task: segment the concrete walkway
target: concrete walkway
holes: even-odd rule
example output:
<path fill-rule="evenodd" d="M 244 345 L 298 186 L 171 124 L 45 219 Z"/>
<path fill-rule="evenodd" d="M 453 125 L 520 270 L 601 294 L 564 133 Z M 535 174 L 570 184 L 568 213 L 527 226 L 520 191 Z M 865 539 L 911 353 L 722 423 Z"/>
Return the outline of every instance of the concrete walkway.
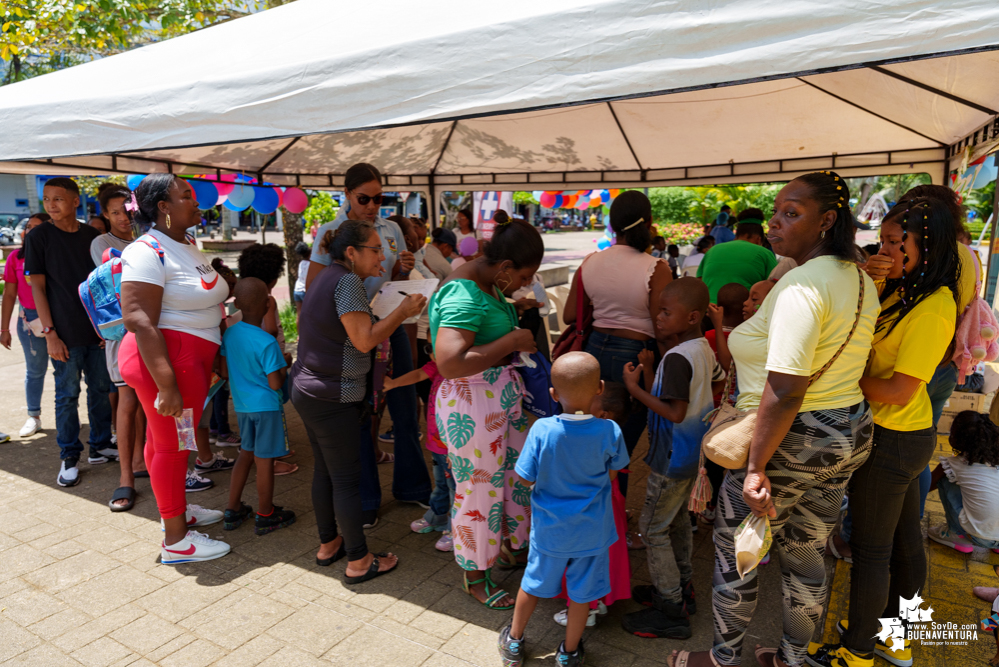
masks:
<path fill-rule="evenodd" d="M 300 420 L 290 404 L 287 409 L 290 437 L 300 472 L 276 479 L 275 502 L 298 513 L 296 525 L 259 538 L 248 525 L 227 533 L 217 523 L 205 532 L 232 544 L 233 553 L 216 561 L 172 567 L 159 564 L 160 525 L 148 480 L 138 480 L 139 499 L 132 513 L 111 513 L 106 505 L 118 482 L 118 465 L 81 466 L 82 484 L 66 490 L 55 485 L 60 459 L 54 431 L 52 378 L 48 376 L 43 403 L 44 434 L 0 444 L 0 661 L 2 665 L 115 667 L 161 665 L 165 667 L 371 665 L 448 667 L 500 665 L 494 641 L 513 613 L 488 610 L 461 591 L 461 574 L 451 555 L 435 551 L 436 535 L 413 535 L 408 524 L 423 514 L 420 508 L 391 498 L 391 465 L 380 466 L 385 499 L 379 524 L 368 533 L 370 549 L 398 553 L 401 565 L 396 573 L 351 588 L 342 583 L 343 561 L 325 569 L 314 564 L 318 542 L 310 494 L 313 458 Z M 632 601 L 620 601 L 584 635 L 588 666 L 647 667 L 662 665 L 672 649 L 706 650 L 711 644 L 710 586 L 713 555 L 710 526 L 702 524 L 695 537 L 694 568 L 699 610 L 692 620 L 693 638 L 686 641 L 638 639 L 620 629 L 621 616 L 640 607 Z M 991 567 L 999 556 L 980 549 L 969 557 L 929 543 L 929 578 L 922 594 L 932 605 L 936 622 L 974 623 L 987 616 L 987 604 L 970 596 L 972 585 L 999 585 Z M 746 665 L 754 664 L 751 651 L 756 643 L 773 647 L 780 640 L 782 612 L 779 563 L 762 567 L 759 605 L 746 639 Z M 16 433 L 25 418 L 23 356 L 16 338 L 12 351 L 0 349 L 0 430 Z M 543 600 L 529 626 L 527 636 L 531 664 L 554 665 L 553 653 L 565 631 L 551 620 L 561 603 Z M 982 635 L 968 646 L 915 647 L 917 665 L 980 665 L 995 653 L 992 636 Z M 849 565 L 826 558 L 833 585 L 829 614 L 815 636 L 833 639 L 835 620 L 844 616 L 848 605 Z M 577 264 L 593 242 L 581 234 L 546 234 L 546 245 Z M 189 502 L 220 510 L 226 502 L 229 473 L 216 473 L 216 488 L 188 496 Z M 629 507 L 639 511 L 643 500 L 645 439 L 634 455 Z M 649 583 L 644 551 L 632 551 L 633 584 Z M 496 571 L 497 582 L 515 593 L 523 571 Z M 934 492 L 923 524 L 942 522 L 942 511 Z M 252 475 L 245 494 L 246 502 L 257 506 Z"/>

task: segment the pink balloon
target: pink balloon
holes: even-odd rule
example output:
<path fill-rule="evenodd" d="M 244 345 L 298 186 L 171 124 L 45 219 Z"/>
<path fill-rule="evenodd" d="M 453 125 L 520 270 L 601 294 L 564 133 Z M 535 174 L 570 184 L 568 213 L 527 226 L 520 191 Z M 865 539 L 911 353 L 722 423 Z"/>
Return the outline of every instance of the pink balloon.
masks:
<path fill-rule="evenodd" d="M 285 190 L 283 198 L 283 207 L 290 213 L 297 214 L 301 213 L 307 208 L 309 204 L 307 195 L 300 189 L 296 187 L 292 187 Z"/>
<path fill-rule="evenodd" d="M 274 189 L 277 193 L 278 197 L 278 207 L 282 206 L 284 194 L 284 189 L 280 187 L 274 187 Z"/>

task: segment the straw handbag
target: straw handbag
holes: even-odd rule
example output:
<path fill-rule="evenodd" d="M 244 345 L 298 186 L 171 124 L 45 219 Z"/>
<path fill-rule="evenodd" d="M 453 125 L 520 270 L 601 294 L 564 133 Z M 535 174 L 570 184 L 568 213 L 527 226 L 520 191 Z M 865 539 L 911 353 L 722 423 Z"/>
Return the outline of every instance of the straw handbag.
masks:
<path fill-rule="evenodd" d="M 702 451 L 707 458 L 726 469 L 741 469 L 746 467 L 752 438 L 756 423 L 757 409 L 743 411 L 738 409 L 730 402 L 731 382 L 735 365 L 733 361 L 726 380 L 720 406 L 715 412 L 708 430 L 702 440 Z M 857 267 L 860 283 L 856 317 L 852 328 L 846 339 L 837 351 L 825 365 L 809 378 L 809 387 L 821 377 L 825 371 L 829 369 L 850 342 L 860 321 L 865 293 L 865 284 L 861 269 Z"/>

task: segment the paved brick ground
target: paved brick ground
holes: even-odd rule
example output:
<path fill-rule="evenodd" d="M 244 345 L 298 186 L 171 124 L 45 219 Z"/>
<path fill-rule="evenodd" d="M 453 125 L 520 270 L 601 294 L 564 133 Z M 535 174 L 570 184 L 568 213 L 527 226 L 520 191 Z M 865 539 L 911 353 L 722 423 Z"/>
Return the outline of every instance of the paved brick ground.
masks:
<path fill-rule="evenodd" d="M 171 567 L 158 564 L 161 531 L 148 480 L 138 480 L 139 501 L 131 513 L 111 513 L 106 505 L 118 481 L 117 465 L 82 466 L 82 484 L 67 490 L 54 485 L 59 463 L 54 431 L 51 375 L 43 399 L 45 433 L 0 445 L 0 664 L 43 666 L 84 665 L 88 667 L 160 665 L 164 667 L 362 665 L 416 666 L 499 665 L 494 640 L 512 613 L 487 610 L 461 591 L 461 574 L 450 556 L 434 550 L 435 535 L 413 535 L 407 527 L 423 510 L 391 500 L 391 466 L 381 466 L 385 502 L 379 525 L 368 533 L 371 549 L 393 551 L 401 557 L 400 571 L 352 588 L 342 584 L 343 563 L 320 569 L 313 559 L 318 543 L 310 497 L 312 458 L 300 420 L 289 405 L 288 422 L 300 472 L 276 479 L 276 502 L 299 513 L 296 525 L 258 539 L 249 525 L 227 534 L 216 524 L 207 532 L 234 545 L 230 556 L 206 563 Z M 706 649 L 711 643 L 712 625 L 708 600 L 713 554 L 709 527 L 702 524 L 695 538 L 695 584 L 702 608 L 692 620 L 694 637 L 686 642 L 640 639 L 621 631 L 620 617 L 638 606 L 622 600 L 585 635 L 588 665 L 622 667 L 660 666 L 673 648 Z M 969 557 L 929 543 L 930 571 L 923 595 L 933 605 L 937 622 L 973 623 L 985 617 L 987 605 L 970 596 L 971 585 L 997 585 L 991 566 L 999 557 L 980 549 Z M 0 350 L 0 422 L 2 430 L 15 432 L 24 421 L 23 360 L 16 338 L 13 351 Z M 781 603 L 777 562 L 762 569 L 760 602 L 745 645 L 774 645 L 780 637 Z M 564 630 L 550 619 L 561 604 L 544 600 L 527 630 L 532 664 L 549 665 Z M 991 636 L 969 646 L 917 647 L 914 652 L 919 665 L 980 665 L 995 653 Z M 830 612 L 822 628 L 828 640 L 848 605 L 849 566 L 826 559 L 833 581 Z M 189 495 L 189 501 L 221 509 L 228 492 L 228 473 L 219 473 L 215 490 Z M 644 491 L 643 464 L 636 463 L 630 505 L 637 510 Z M 632 552 L 633 583 L 647 583 L 644 552 Z M 522 571 L 498 572 L 497 580 L 515 593 Z M 933 493 L 924 523 L 942 521 L 942 511 Z M 252 476 L 245 499 L 256 506 Z M 639 461 L 646 445 L 642 442 L 634 460 Z"/>

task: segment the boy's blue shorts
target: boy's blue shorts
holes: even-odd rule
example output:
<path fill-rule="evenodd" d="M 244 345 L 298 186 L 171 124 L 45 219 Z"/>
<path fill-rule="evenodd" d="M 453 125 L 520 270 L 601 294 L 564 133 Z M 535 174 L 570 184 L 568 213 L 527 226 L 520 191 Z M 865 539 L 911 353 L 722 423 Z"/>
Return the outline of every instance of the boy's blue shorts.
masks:
<path fill-rule="evenodd" d="M 612 592 L 609 573 L 610 564 L 608 551 L 593 556 L 577 558 L 562 558 L 544 554 L 533 548 L 529 551 L 527 566 L 521 582 L 521 589 L 532 595 L 542 598 L 555 598 L 561 593 L 563 574 L 566 580 L 566 588 L 569 598 L 574 602 L 580 603 L 598 600 Z"/>
<path fill-rule="evenodd" d="M 287 438 L 283 411 L 266 411 L 254 413 L 237 413 L 238 422 L 241 439 L 240 449 L 251 452 L 257 457 L 273 459 L 288 454 L 289 450 Z"/>

